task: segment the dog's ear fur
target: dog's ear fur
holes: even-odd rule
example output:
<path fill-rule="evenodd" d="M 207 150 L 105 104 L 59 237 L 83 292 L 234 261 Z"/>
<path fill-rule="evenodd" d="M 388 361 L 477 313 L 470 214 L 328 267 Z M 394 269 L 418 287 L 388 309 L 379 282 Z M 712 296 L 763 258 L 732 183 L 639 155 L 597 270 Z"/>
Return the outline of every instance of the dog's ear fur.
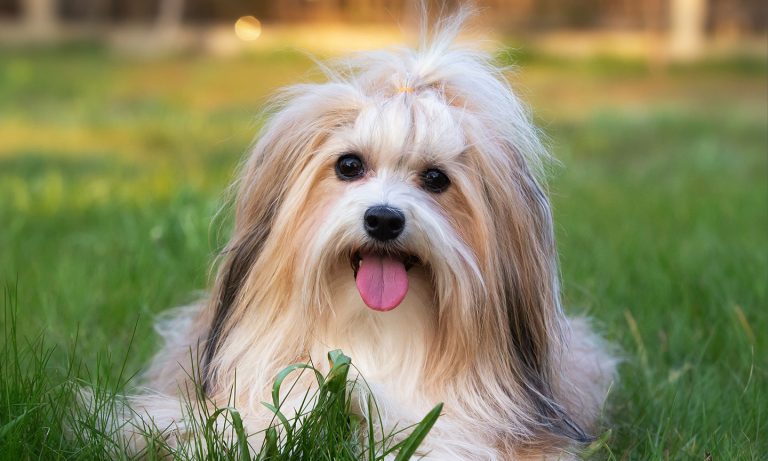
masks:
<path fill-rule="evenodd" d="M 552 216 L 549 199 L 524 159 L 510 144 L 501 147 L 506 151 L 504 158 L 511 162 L 510 176 L 505 181 L 511 190 L 501 196 L 516 198 L 509 202 L 498 201 L 499 194 L 490 194 L 488 199 L 497 219 L 498 250 L 503 254 L 499 262 L 502 267 L 502 298 L 507 310 L 510 338 L 511 354 L 529 399 L 539 416 L 541 426 L 554 437 L 566 437 L 582 443 L 590 440 L 583 430 L 569 417 L 554 395 L 551 384 L 557 374 L 553 369 L 554 355 L 559 353 L 562 339 L 562 331 L 558 268 Z M 497 183 L 491 187 L 506 187 Z"/>
<path fill-rule="evenodd" d="M 273 114 L 265 125 L 241 172 L 235 203 L 235 223 L 232 237 L 221 253 L 221 260 L 207 308 L 211 321 L 204 347 L 201 368 L 205 390 L 209 392 L 216 372 L 213 361 L 230 328 L 244 281 L 258 264 L 259 258 L 272 231 L 275 219 L 290 187 L 299 178 L 311 156 L 308 152 L 316 150 L 339 123 L 356 110 L 355 98 L 350 97 L 348 86 L 328 84 L 322 86 L 298 85 L 284 89 L 275 99 Z"/>
<path fill-rule="evenodd" d="M 266 240 L 269 236 L 276 211 L 280 205 L 284 191 L 278 179 L 283 171 L 279 156 L 272 154 L 276 148 L 276 139 L 271 140 L 265 137 L 255 147 L 239 179 L 240 183 L 235 205 L 235 223 L 232 237 L 220 254 L 221 261 L 207 308 L 212 319 L 205 344 L 202 360 L 202 371 L 205 389 L 210 392 L 212 380 L 211 364 L 223 338 L 226 334 L 226 323 L 241 286 L 260 254 Z M 270 133 L 268 125 L 264 133 Z"/>

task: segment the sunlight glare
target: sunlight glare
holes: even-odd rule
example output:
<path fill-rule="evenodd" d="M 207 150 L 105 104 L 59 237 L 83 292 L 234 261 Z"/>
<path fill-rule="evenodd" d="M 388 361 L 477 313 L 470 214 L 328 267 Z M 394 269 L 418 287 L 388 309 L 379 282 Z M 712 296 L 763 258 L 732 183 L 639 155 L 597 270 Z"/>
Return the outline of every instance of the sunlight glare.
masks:
<path fill-rule="evenodd" d="M 259 20 L 253 16 L 243 16 L 238 19 L 235 24 L 235 34 L 240 40 L 247 41 L 253 41 L 259 38 L 261 34 L 261 24 Z"/>

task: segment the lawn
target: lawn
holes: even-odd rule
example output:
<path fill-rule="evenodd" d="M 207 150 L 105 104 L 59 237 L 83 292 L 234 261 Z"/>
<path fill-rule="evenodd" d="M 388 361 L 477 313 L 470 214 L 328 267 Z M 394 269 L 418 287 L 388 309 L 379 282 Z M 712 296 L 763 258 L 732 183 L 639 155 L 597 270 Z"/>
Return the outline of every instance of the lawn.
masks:
<path fill-rule="evenodd" d="M 651 72 L 642 65 L 611 62 L 581 63 L 530 59 L 511 80 L 533 107 L 559 165 L 551 167 L 550 190 L 553 198 L 567 310 L 592 315 L 607 338 L 622 350 L 621 380 L 612 390 L 601 437 L 591 455 L 599 459 L 764 459 L 768 451 L 768 134 L 768 99 L 765 66 L 705 65 Z M 301 54 L 282 51 L 256 53 L 236 58 L 185 56 L 157 60 L 117 57 L 91 45 L 50 50 L 0 50 L 0 281 L 4 286 L 0 375 L 0 455 L 7 459 L 86 459 L 95 455 L 63 439 L 57 403 L 66 399 L 64 380 L 79 378 L 118 390 L 147 360 L 156 346 L 151 318 L 166 308 L 194 300 L 208 284 L 211 260 L 226 239 L 229 221 L 217 214 L 234 171 L 260 123 L 259 108 L 273 89 L 298 79 L 313 78 L 310 61 Z"/>

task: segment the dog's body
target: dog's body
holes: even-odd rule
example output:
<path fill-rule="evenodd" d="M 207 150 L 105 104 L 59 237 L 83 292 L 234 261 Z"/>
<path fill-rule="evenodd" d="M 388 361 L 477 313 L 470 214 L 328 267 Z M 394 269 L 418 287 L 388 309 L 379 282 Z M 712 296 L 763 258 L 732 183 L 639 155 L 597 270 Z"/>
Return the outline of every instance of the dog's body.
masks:
<path fill-rule="evenodd" d="M 557 457 L 589 438 L 616 367 L 584 319 L 569 319 L 561 312 L 556 254 L 550 208 L 537 174 L 544 155 L 531 122 L 501 74 L 484 54 L 452 47 L 461 18 L 450 21 L 421 50 L 369 53 L 347 63 L 342 73 L 329 71 L 329 83 L 301 85 L 287 89 L 253 149 L 240 180 L 233 237 L 225 250 L 210 301 L 197 307 L 179 310 L 161 325 L 167 343 L 153 363 L 146 382 L 153 393 L 132 399 L 136 414 L 148 414 L 156 425 L 184 432 L 179 393 L 188 388 L 190 351 L 202 351 L 192 367 L 199 369 L 209 398 L 224 405 L 236 388 L 236 405 L 251 430 L 263 429 L 273 415 L 262 406 L 277 373 L 290 363 L 311 361 L 322 368 L 329 350 L 340 349 L 350 356 L 377 402 L 384 432 L 416 422 L 439 402 L 444 402 L 444 413 L 420 449 L 431 459 L 495 460 Z M 365 391 L 358 388 L 356 410 L 365 416 Z"/>

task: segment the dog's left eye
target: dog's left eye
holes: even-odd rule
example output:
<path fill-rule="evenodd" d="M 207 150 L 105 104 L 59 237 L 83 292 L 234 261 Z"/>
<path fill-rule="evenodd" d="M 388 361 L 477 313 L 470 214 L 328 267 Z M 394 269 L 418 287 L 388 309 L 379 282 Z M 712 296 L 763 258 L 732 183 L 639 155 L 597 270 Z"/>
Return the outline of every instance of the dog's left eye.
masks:
<path fill-rule="evenodd" d="M 336 172 L 339 179 L 346 181 L 351 181 L 362 177 L 365 172 L 365 168 L 363 162 L 357 154 L 345 154 L 338 158 L 336 165 Z"/>
<path fill-rule="evenodd" d="M 447 175 L 443 172 L 441 170 L 432 168 L 424 171 L 421 176 L 423 187 L 427 190 L 434 193 L 439 193 L 444 191 L 450 186 L 451 182 Z"/>

